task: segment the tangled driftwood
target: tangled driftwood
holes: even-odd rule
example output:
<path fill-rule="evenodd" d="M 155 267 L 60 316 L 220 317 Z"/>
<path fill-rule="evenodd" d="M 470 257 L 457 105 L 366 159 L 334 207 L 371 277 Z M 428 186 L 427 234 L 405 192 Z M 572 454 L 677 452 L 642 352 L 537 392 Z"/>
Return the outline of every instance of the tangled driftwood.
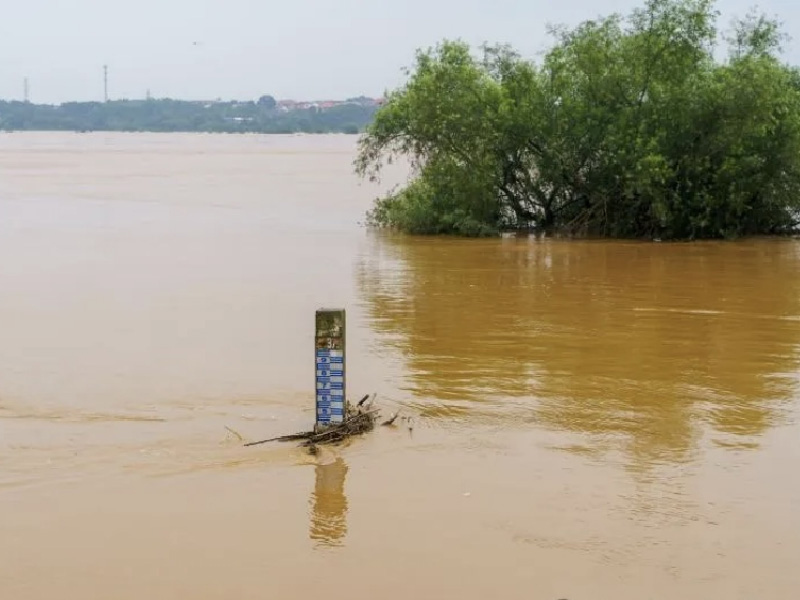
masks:
<path fill-rule="evenodd" d="M 244 444 L 244 446 L 253 446 L 271 442 L 303 441 L 301 446 L 309 447 L 313 453 L 317 444 L 326 444 L 339 442 L 349 437 L 362 434 L 371 431 L 374 427 L 380 411 L 373 406 L 376 393 L 371 396 L 367 395 L 362 398 L 355 407 L 348 401 L 346 405 L 345 418 L 342 423 L 328 426 L 316 430 L 296 433 Z"/>

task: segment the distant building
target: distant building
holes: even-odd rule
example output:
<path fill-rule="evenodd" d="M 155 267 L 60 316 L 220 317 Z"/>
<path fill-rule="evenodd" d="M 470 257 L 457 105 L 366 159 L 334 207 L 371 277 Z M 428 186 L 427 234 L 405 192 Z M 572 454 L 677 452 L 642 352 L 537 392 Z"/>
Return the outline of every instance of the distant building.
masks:
<path fill-rule="evenodd" d="M 347 104 L 365 106 L 379 106 L 384 103 L 384 98 L 375 99 L 363 96 L 355 98 L 349 98 L 345 100 L 298 101 L 289 99 L 282 100 L 278 100 L 276 105 L 277 109 L 283 112 L 287 112 L 295 110 L 306 110 L 314 108 L 324 110 Z"/>

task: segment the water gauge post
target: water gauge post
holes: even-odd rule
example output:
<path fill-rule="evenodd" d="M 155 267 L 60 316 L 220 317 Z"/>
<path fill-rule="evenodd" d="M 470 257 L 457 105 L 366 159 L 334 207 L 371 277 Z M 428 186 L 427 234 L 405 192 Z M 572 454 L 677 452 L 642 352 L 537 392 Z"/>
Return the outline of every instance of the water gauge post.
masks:
<path fill-rule="evenodd" d="M 316 420 L 315 429 L 319 431 L 329 426 L 342 423 L 345 418 L 345 313 L 345 309 L 317 309 L 315 316 L 315 356 Z"/>

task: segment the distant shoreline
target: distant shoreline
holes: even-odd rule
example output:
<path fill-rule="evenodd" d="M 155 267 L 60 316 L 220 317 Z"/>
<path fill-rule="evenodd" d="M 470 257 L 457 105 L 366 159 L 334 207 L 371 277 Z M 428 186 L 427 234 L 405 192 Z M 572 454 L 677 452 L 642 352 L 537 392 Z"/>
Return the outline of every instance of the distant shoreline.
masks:
<path fill-rule="evenodd" d="M 191 133 L 321 134 L 335 133 L 356 134 L 363 132 L 383 100 L 363 97 L 339 101 L 309 102 L 278 101 L 268 95 L 256 101 L 190 101 L 166 99 L 132 100 L 120 100 L 104 102 L 70 102 L 57 105 L 36 104 L 17 101 L 0 101 L 0 132 L 31 131 L 59 131 L 81 133 L 100 132 Z"/>

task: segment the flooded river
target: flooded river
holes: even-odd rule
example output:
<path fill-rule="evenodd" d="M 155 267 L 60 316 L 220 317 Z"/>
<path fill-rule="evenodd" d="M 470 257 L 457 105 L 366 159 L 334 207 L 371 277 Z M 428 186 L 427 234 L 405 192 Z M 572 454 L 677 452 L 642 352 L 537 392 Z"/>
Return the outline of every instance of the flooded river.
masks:
<path fill-rule="evenodd" d="M 369 232 L 358 224 L 378 189 L 352 177 L 353 137 L 15 133 L 0 137 L 0 597 L 11 599 L 215 600 L 312 597 L 589 600 L 798 598 L 800 582 L 800 241 L 681 244 L 549 241 L 525 238 L 472 241 L 400 237 Z M 236 433 L 250 441 L 305 429 L 313 422 L 313 314 L 320 305 L 347 308 L 349 396 L 378 391 L 378 406 L 414 417 L 415 427 L 386 428 L 313 458 L 290 443 L 242 448 Z M 384 188 L 403 179 L 389 171 Z"/>

